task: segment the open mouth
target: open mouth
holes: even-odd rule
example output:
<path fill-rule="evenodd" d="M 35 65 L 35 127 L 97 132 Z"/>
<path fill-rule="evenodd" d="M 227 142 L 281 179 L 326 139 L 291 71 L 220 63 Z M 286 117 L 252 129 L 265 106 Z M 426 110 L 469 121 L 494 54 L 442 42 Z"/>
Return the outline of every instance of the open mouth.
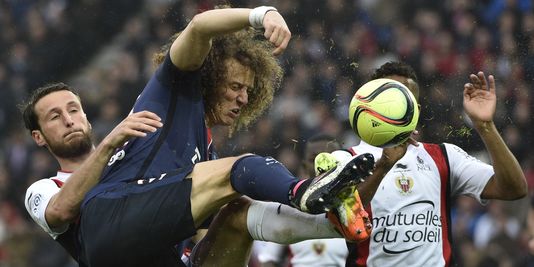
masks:
<path fill-rule="evenodd" d="M 240 112 L 240 109 L 238 108 L 234 109 L 231 110 L 232 114 L 236 115 L 234 116 L 239 116 Z"/>

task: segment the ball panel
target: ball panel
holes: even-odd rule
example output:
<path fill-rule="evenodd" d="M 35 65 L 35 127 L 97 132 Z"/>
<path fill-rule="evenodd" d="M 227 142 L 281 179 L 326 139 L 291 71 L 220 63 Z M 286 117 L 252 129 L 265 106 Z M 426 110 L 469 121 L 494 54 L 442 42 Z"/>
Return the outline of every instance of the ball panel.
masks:
<path fill-rule="evenodd" d="M 415 98 L 408 88 L 396 81 L 388 79 L 377 79 L 364 84 L 355 94 L 349 106 L 349 120 L 354 131 L 362 140 L 372 145 L 383 147 L 395 145 L 404 142 L 415 128 L 417 124 L 419 116 L 419 109 Z"/>

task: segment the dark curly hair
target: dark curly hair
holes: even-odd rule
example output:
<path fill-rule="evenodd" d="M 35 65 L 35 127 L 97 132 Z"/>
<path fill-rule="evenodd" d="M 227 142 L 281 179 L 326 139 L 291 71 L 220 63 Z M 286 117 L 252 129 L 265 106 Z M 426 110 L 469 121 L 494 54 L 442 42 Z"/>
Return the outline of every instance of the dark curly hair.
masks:
<path fill-rule="evenodd" d="M 395 75 L 404 77 L 413 81 L 413 84 L 405 84 L 412 92 L 418 99 L 419 95 L 419 90 L 418 79 L 416 74 L 413 68 L 407 64 L 402 62 L 389 61 L 381 66 L 375 70 L 371 77 L 372 80 L 376 79 L 383 78 L 390 76 L 395 76 Z"/>
<path fill-rule="evenodd" d="M 406 63 L 400 62 L 389 61 L 381 66 L 375 70 L 370 79 L 374 79 L 383 78 L 389 76 L 396 75 L 406 77 L 411 79 L 418 84 L 418 79 L 416 74 L 413 68 Z"/>
<path fill-rule="evenodd" d="M 240 116 L 233 126 L 230 133 L 246 127 L 262 114 L 272 103 L 274 92 L 279 88 L 283 75 L 283 71 L 281 65 L 272 54 L 272 46 L 263 36 L 260 32 L 252 28 L 248 28 L 232 33 L 223 35 L 213 38 L 211 49 L 204 62 L 200 70 L 201 74 L 201 89 L 205 104 L 207 114 L 213 111 L 218 100 L 214 91 L 217 85 L 226 79 L 226 67 L 225 60 L 233 58 L 244 66 L 251 68 L 255 75 L 254 87 L 249 89 L 248 94 L 248 104 L 243 107 Z M 168 51 L 172 43 L 180 33 L 177 33 L 172 37 L 170 42 L 162 47 L 161 51 L 156 54 L 153 59 L 156 64 L 161 64 Z"/>

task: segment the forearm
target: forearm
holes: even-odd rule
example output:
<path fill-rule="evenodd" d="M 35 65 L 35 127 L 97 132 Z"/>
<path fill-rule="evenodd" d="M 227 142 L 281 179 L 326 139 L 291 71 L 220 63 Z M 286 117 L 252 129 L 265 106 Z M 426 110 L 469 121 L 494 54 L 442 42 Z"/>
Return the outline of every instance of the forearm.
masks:
<path fill-rule="evenodd" d="M 211 48 L 211 41 L 213 37 L 227 33 L 237 31 L 246 27 L 249 25 L 248 16 L 251 9 L 220 9 L 216 10 L 210 10 L 196 15 L 173 43 L 170 49 L 170 56 L 173 63 L 177 68 L 186 71 L 190 71 L 198 69 L 203 63 L 207 55 Z"/>
<path fill-rule="evenodd" d="M 391 164 L 386 162 L 386 160 L 381 159 L 377 161 L 375 169 L 373 170 L 373 174 L 366 178 L 365 182 L 358 185 L 358 191 L 363 204 L 366 205 L 371 201 L 375 194 L 382 180 L 389 171 L 394 166 Z"/>
<path fill-rule="evenodd" d="M 526 180 L 520 165 L 515 157 L 507 147 L 497 130 L 493 122 L 484 122 L 477 125 L 476 126 L 477 131 L 481 137 L 491 158 L 495 174 L 493 179 L 494 186 L 494 190 L 487 192 L 487 195 L 483 195 L 484 198 L 513 199 L 524 197 L 527 192 L 527 187 Z"/>
<path fill-rule="evenodd" d="M 227 9 L 220 9 L 210 10 L 196 15 L 188 26 L 192 29 L 194 33 L 205 39 L 210 39 L 216 36 L 237 31 L 249 26 L 249 14 L 252 9 L 242 8 L 229 8 Z"/>
<path fill-rule="evenodd" d="M 49 226 L 54 227 L 63 225 L 71 222 L 78 216 L 81 204 L 87 192 L 98 183 L 103 170 L 113 153 L 115 148 L 102 142 L 91 154 L 84 162 L 69 178 L 61 188 L 61 189 L 51 200 L 47 208 L 46 217 Z"/>

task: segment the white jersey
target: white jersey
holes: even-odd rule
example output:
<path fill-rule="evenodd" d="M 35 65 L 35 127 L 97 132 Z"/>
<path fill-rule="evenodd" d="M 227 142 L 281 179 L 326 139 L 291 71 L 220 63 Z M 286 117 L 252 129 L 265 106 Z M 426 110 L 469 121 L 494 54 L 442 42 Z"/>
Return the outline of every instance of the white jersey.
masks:
<path fill-rule="evenodd" d="M 451 263 L 450 208 L 451 197 L 458 195 L 469 195 L 484 204 L 480 196 L 485 186 L 494 173 L 493 167 L 476 159 L 457 146 L 450 144 L 443 144 L 446 149 L 446 159 L 439 145 L 419 143 L 419 146 L 409 146 L 405 156 L 398 161 L 382 180 L 375 195 L 371 201 L 368 211 L 372 217 L 373 229 L 369 240 L 358 245 L 355 252 L 358 256 L 351 259 L 357 258 L 358 266 L 376 266 L 380 267 L 395 266 L 447 266 Z M 363 143 L 348 150 L 355 154 L 372 153 L 377 161 L 381 156 L 383 150 Z"/>
<path fill-rule="evenodd" d="M 58 171 L 57 176 L 39 180 L 33 183 L 27 190 L 25 196 L 25 205 L 26 209 L 34 221 L 46 232 L 54 239 L 55 239 L 61 234 L 68 230 L 68 224 L 58 229 L 52 229 L 48 224 L 45 218 L 45 212 L 52 196 L 59 192 L 61 185 L 70 177 L 71 173 L 69 173 Z"/>
<path fill-rule="evenodd" d="M 314 266 L 329 267 L 344 267 L 348 253 L 347 247 L 344 239 L 340 238 L 333 238 L 331 239 L 320 239 L 308 240 L 289 245 L 289 259 L 292 267 L 309 267 Z M 288 246 L 269 242 L 266 242 L 259 250 L 257 254 L 258 259 L 261 263 L 272 262 L 279 262 L 283 254 L 284 249 Z"/>

